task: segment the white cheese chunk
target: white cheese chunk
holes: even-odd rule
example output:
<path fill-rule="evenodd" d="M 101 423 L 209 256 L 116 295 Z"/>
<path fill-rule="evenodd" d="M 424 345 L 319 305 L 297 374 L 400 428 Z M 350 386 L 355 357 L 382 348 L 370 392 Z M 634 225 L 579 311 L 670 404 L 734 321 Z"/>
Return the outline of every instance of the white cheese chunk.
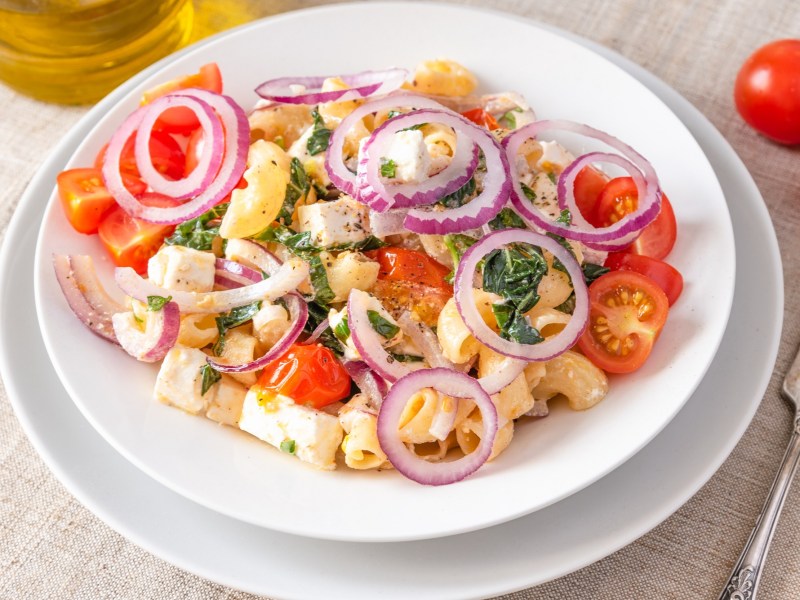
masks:
<path fill-rule="evenodd" d="M 177 291 L 202 292 L 212 291 L 214 283 L 215 271 L 215 256 L 209 252 L 204 252 L 181 246 L 165 246 L 154 255 L 148 262 L 148 278 L 158 286 Z"/>
<path fill-rule="evenodd" d="M 311 231 L 311 241 L 316 245 L 326 247 L 331 245 L 357 242 L 366 239 L 370 234 L 370 229 L 368 223 L 368 207 L 345 195 L 336 200 L 329 202 L 318 202 L 314 204 L 298 207 L 297 211 L 299 232 Z"/>
<path fill-rule="evenodd" d="M 561 173 L 570 163 L 574 161 L 574 156 L 556 141 L 548 142 L 544 141 L 540 143 L 542 150 L 542 154 L 537 163 L 537 168 L 550 172 Z"/>
<path fill-rule="evenodd" d="M 229 376 L 222 374 L 220 381 L 212 386 L 207 392 L 206 396 L 211 396 L 207 404 L 206 417 L 219 423 L 236 427 L 241 416 L 244 400 L 248 389 Z"/>
<path fill-rule="evenodd" d="M 417 129 L 397 132 L 393 137 L 385 156 L 380 158 L 382 162 L 390 160 L 394 162 L 395 170 L 394 176 L 389 180 L 405 183 L 420 182 L 427 178 L 431 169 L 431 159 L 422 131 Z"/>
<path fill-rule="evenodd" d="M 331 470 L 335 469 L 335 457 L 337 449 L 342 441 L 344 433 L 337 417 L 318 410 L 297 404 L 289 398 L 281 395 L 265 397 L 259 403 L 259 391 L 253 387 L 246 395 L 239 424 L 239 428 L 280 449 L 282 443 L 293 444 L 294 455 L 301 460 L 309 463 L 320 469 Z"/>
<path fill-rule="evenodd" d="M 205 353 L 198 349 L 176 346 L 169 351 L 163 361 L 158 374 L 154 390 L 154 396 L 158 401 L 175 406 L 193 414 L 198 414 L 205 409 L 207 400 L 202 394 L 202 375 L 200 369 L 207 364 Z"/>

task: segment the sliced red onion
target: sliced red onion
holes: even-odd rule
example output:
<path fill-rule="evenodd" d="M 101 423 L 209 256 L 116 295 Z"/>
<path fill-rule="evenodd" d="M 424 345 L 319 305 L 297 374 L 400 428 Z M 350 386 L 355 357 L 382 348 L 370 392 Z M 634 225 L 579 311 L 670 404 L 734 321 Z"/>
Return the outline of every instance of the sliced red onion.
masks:
<path fill-rule="evenodd" d="M 219 119 L 210 105 L 206 102 L 192 97 L 175 94 L 170 94 L 156 99 L 146 107 L 137 130 L 135 146 L 135 160 L 142 179 L 153 191 L 178 199 L 186 199 L 197 195 L 207 188 L 219 172 L 223 157 L 225 133 Z M 184 178 L 176 181 L 168 179 L 153 166 L 149 143 L 153 127 L 159 117 L 164 111 L 177 106 L 188 108 L 196 115 L 202 128 L 205 151 L 200 154 L 199 162 L 193 171 Z M 211 140 L 211 146 L 205 145 L 205 140 Z"/>
<path fill-rule="evenodd" d="M 445 196 L 454 193 L 462 187 L 472 178 L 479 163 L 480 154 L 478 146 L 467 136 L 459 135 L 456 141 L 453 158 L 446 168 L 421 182 L 385 185 L 380 174 L 381 159 L 386 156 L 395 133 L 410 126 L 407 122 L 408 115 L 426 111 L 416 111 L 387 120 L 375 130 L 361 148 L 356 179 L 357 199 L 366 204 L 376 211 L 383 212 L 391 208 L 408 208 L 421 205 L 433 204 Z M 425 123 L 424 117 L 420 122 Z"/>
<path fill-rule="evenodd" d="M 442 234 L 453 233 L 481 227 L 498 214 L 508 199 L 511 188 L 507 156 L 500 145 L 487 130 L 454 113 L 437 110 L 418 110 L 413 112 L 397 116 L 387 122 L 385 131 L 395 132 L 399 128 L 407 127 L 426 122 L 436 122 L 453 128 L 459 137 L 464 136 L 480 148 L 483 152 L 486 164 L 486 174 L 482 181 L 482 190 L 475 198 L 460 207 L 442 210 L 422 208 L 411 208 L 404 222 L 406 228 L 416 233 L 425 234 Z"/>
<path fill-rule="evenodd" d="M 145 303 L 148 296 L 171 296 L 183 313 L 219 313 L 260 300 L 273 301 L 295 290 L 309 275 L 308 263 L 299 259 L 289 259 L 272 277 L 250 285 L 230 290 L 207 292 L 189 292 L 164 289 L 139 276 L 132 268 L 124 267 L 115 269 L 115 279 L 120 288 L 128 295 Z"/>
<path fill-rule="evenodd" d="M 120 170 L 121 156 L 125 143 L 138 129 L 153 105 L 143 106 L 129 116 L 111 138 L 103 167 L 103 177 L 110 193 L 128 214 L 136 218 L 159 224 L 176 224 L 196 217 L 210 209 L 235 188 L 244 173 L 249 145 L 249 126 L 245 112 L 230 97 L 199 89 L 187 89 L 180 92 L 179 96 L 192 98 L 204 102 L 213 108 L 224 129 L 223 159 L 216 176 L 204 190 L 184 204 L 174 207 L 145 206 L 124 187 Z M 205 143 L 217 148 L 217 140 L 205 138 Z"/>
<path fill-rule="evenodd" d="M 240 373 L 256 371 L 261 369 L 271 362 L 282 356 L 298 338 L 302 332 L 308 319 L 308 308 L 306 303 L 299 294 L 291 293 L 283 298 L 289 312 L 290 318 L 290 326 L 280 339 L 262 356 L 252 361 L 243 364 L 233 365 L 220 362 L 212 357 L 208 357 L 207 362 L 216 370 L 228 373 Z"/>
<path fill-rule="evenodd" d="M 468 249 L 462 257 L 456 272 L 454 286 L 454 297 L 458 311 L 467 327 L 478 341 L 495 351 L 509 357 L 530 361 L 542 361 L 552 359 L 572 347 L 583 332 L 588 322 L 588 293 L 580 266 L 572 254 L 552 238 L 535 232 L 516 229 L 507 229 L 494 232 L 480 240 Z M 571 279 L 575 296 L 575 307 L 572 317 L 561 332 L 537 344 L 523 344 L 502 338 L 485 323 L 475 304 L 473 289 L 473 278 L 480 260 L 491 251 L 502 248 L 510 243 L 525 243 L 540 247 L 548 251 L 564 265 Z"/>
<path fill-rule="evenodd" d="M 134 313 L 129 311 L 114 314 L 112 320 L 114 331 L 120 344 L 127 353 L 141 361 L 146 362 L 156 362 L 163 359 L 169 350 L 174 347 L 177 341 L 180 328 L 180 311 L 176 302 L 169 301 L 159 310 L 153 311 L 147 310 L 144 331 L 140 330 L 137 325 Z"/>
<path fill-rule="evenodd" d="M 498 427 L 497 411 L 489 396 L 474 379 L 464 374 L 441 368 L 433 368 L 411 373 L 396 382 L 384 400 L 379 413 L 377 423 L 377 433 L 380 446 L 393 466 L 406 477 L 424 485 L 442 485 L 460 481 L 477 470 L 489 459 Z M 475 451 L 455 461 L 432 463 L 418 457 L 411 452 L 400 439 L 398 425 L 409 398 L 423 388 L 431 388 L 450 397 L 474 400 L 482 416 L 484 435 Z"/>
<path fill-rule="evenodd" d="M 221 287 L 228 289 L 245 286 L 262 281 L 264 278 L 262 274 L 238 262 L 231 260 L 217 258 L 215 262 L 215 283 Z"/>
<path fill-rule="evenodd" d="M 510 357 L 506 357 L 501 366 L 491 373 L 479 378 L 478 381 L 486 392 L 491 395 L 496 394 L 509 385 L 523 372 L 527 364 L 526 360 L 521 360 Z"/>
<path fill-rule="evenodd" d="M 407 208 L 382 212 L 370 210 L 369 217 L 370 229 L 375 236 L 381 238 L 406 232 L 405 225 L 403 224 L 408 212 Z"/>
<path fill-rule="evenodd" d="M 53 254 L 53 263 L 56 277 L 69 306 L 77 317 L 94 333 L 110 342 L 118 344 L 112 323 L 112 317 L 115 313 L 124 312 L 126 308 L 111 298 L 102 286 L 96 274 L 91 256 L 85 255 L 63 255 Z"/>
<path fill-rule="evenodd" d="M 361 100 L 371 96 L 387 94 L 399 88 L 408 76 L 408 71 L 400 67 L 377 71 L 366 71 L 355 74 L 334 76 L 285 77 L 269 80 L 259 85 L 254 91 L 262 98 L 275 102 L 293 104 L 315 104 L 338 101 Z M 338 76 L 350 89 L 322 92 L 321 88 L 325 80 Z"/>
<path fill-rule="evenodd" d="M 429 433 L 435 438 L 440 441 L 445 441 L 453 429 L 455 425 L 459 404 L 459 398 L 451 398 L 437 392 L 438 398 L 438 402 L 429 429 Z"/>
<path fill-rule="evenodd" d="M 376 410 L 380 408 L 384 398 L 389 391 L 389 387 L 386 381 L 371 370 L 369 366 L 363 361 L 358 361 L 344 360 L 342 363 L 347 372 L 362 392 L 367 396 L 370 406 Z"/>
<path fill-rule="evenodd" d="M 352 128 L 364 117 L 382 110 L 402 107 L 409 108 L 426 108 L 445 109 L 441 104 L 425 96 L 402 93 L 395 93 L 383 98 L 372 100 L 358 107 L 342 120 L 330 136 L 328 149 L 325 158 L 325 168 L 332 183 L 341 191 L 354 197 L 356 196 L 356 175 L 349 170 L 343 161 L 343 153 L 345 138 Z"/>
<path fill-rule="evenodd" d="M 347 306 L 348 312 L 348 323 L 353 343 L 364 361 L 383 378 L 390 382 L 394 382 L 413 370 L 411 366 L 396 360 L 383 348 L 382 343 L 384 339 L 372 326 L 369 320 L 367 310 L 374 310 L 380 313 L 388 320 L 392 320 L 379 301 L 368 293 L 354 288 L 350 293 Z"/>
<path fill-rule="evenodd" d="M 526 125 L 507 136 L 503 141 L 511 168 L 511 202 L 521 215 L 543 230 L 580 242 L 597 249 L 618 250 L 629 244 L 643 228 L 655 219 L 660 210 L 661 193 L 656 173 L 651 164 L 631 147 L 611 135 L 586 125 L 564 120 L 543 120 Z M 594 152 L 582 155 L 567 167 L 560 176 L 557 189 L 559 205 L 562 209 L 569 209 L 572 216 L 572 225 L 554 221 L 526 198 L 520 184 L 517 172 L 518 150 L 526 140 L 536 137 L 549 130 L 562 130 L 597 139 L 621 154 Z M 581 169 L 593 162 L 604 162 L 614 164 L 628 171 L 636 184 L 638 195 L 638 209 L 608 227 L 594 229 L 582 216 L 577 206 L 574 195 L 574 181 Z"/>
<path fill-rule="evenodd" d="M 329 326 L 329 319 L 326 318 L 318 324 L 316 328 L 312 332 L 307 339 L 303 340 L 303 344 L 308 345 L 315 343 L 322 334 Z"/>
<path fill-rule="evenodd" d="M 242 239 L 228 239 L 226 246 L 225 253 L 228 258 L 238 263 L 244 263 L 254 269 L 260 270 L 272 276 L 282 266 L 282 261 L 261 245 L 250 240 Z"/>

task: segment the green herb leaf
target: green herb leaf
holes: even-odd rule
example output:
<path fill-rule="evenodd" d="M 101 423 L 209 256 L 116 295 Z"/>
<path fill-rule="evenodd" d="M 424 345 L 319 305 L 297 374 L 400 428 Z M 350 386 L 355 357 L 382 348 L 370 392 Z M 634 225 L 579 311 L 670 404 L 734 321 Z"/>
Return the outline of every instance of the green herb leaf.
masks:
<path fill-rule="evenodd" d="M 537 195 L 535 191 L 525 184 L 521 182 L 520 183 L 521 188 L 524 194 L 529 201 L 533 203 L 537 199 Z"/>
<path fill-rule="evenodd" d="M 477 185 L 474 177 L 471 178 L 460 188 L 454 192 L 441 198 L 436 204 L 443 206 L 446 208 L 457 208 L 467 203 L 475 193 Z"/>
<path fill-rule="evenodd" d="M 219 222 L 226 212 L 229 204 L 224 203 L 214 207 L 202 215 L 179 224 L 172 235 L 163 240 L 165 244 L 183 246 L 202 251 L 211 251 L 213 241 L 219 234 Z"/>
<path fill-rule="evenodd" d="M 389 159 L 385 158 L 381 158 L 380 171 L 381 176 L 385 177 L 390 179 L 396 177 L 396 170 L 397 166 L 394 160 Z"/>
<path fill-rule="evenodd" d="M 510 208 L 503 208 L 498 215 L 489 222 L 489 227 L 493 230 L 498 230 L 512 228 L 527 229 L 525 223 L 519 215 Z"/>
<path fill-rule="evenodd" d="M 587 285 L 589 285 L 601 276 L 609 272 L 609 268 L 604 266 L 592 263 L 584 263 L 582 266 L 583 275 Z"/>
<path fill-rule="evenodd" d="M 499 120 L 501 121 L 505 121 L 509 129 L 516 129 L 516 115 L 513 113 L 521 113 L 522 109 L 518 107 L 508 111 L 501 116 Z"/>
<path fill-rule="evenodd" d="M 283 452 L 294 455 L 296 451 L 296 444 L 295 440 L 288 439 L 290 440 L 285 440 L 280 443 L 280 450 Z"/>
<path fill-rule="evenodd" d="M 421 356 L 406 354 L 389 352 L 389 354 L 393 360 L 400 362 L 421 362 L 425 359 Z"/>
<path fill-rule="evenodd" d="M 147 301 L 148 311 L 158 311 L 162 309 L 168 303 L 172 300 L 172 296 L 164 297 L 155 295 L 151 296 L 147 296 Z"/>
<path fill-rule="evenodd" d="M 314 300 L 323 305 L 328 305 L 334 299 L 335 294 L 330 287 L 327 272 L 320 256 L 317 254 L 307 258 L 309 264 L 311 285 L 314 291 Z"/>
<path fill-rule="evenodd" d="M 559 311 L 568 314 L 573 314 L 575 309 L 576 302 L 576 298 L 574 292 L 562 303 L 554 308 Z"/>
<path fill-rule="evenodd" d="M 201 395 L 205 395 L 206 393 L 213 385 L 221 380 L 221 374 L 208 364 L 201 366 L 200 371 L 202 376 L 201 391 Z"/>
<path fill-rule="evenodd" d="M 537 329 L 530 325 L 529 321 L 511 304 L 505 304 L 496 304 L 492 305 L 492 309 L 500 329 L 500 333 L 502 338 L 525 344 L 537 344 L 545 340 Z"/>
<path fill-rule="evenodd" d="M 228 330 L 242 325 L 252 319 L 255 314 L 261 309 L 261 301 L 257 301 L 250 304 L 234 308 L 230 312 L 222 314 L 215 319 L 219 335 L 218 339 L 213 348 L 215 355 L 220 356 L 224 350 L 225 340 L 225 336 Z"/>
<path fill-rule="evenodd" d="M 443 242 L 447 248 L 450 254 L 454 264 L 454 269 L 444 278 L 447 282 L 452 284 L 456 270 L 460 262 L 461 258 L 468 248 L 479 240 L 463 234 L 448 234 L 443 237 Z"/>
<path fill-rule="evenodd" d="M 539 302 L 538 286 L 542 278 L 547 272 L 547 264 L 539 249 L 527 244 L 514 244 L 503 249 L 495 250 L 487 255 L 483 269 L 483 282 L 482 286 L 484 290 L 498 294 L 512 304 L 521 313 L 525 313 L 535 306 Z"/>
<path fill-rule="evenodd" d="M 426 126 L 429 123 L 418 123 L 420 124 L 413 125 L 403 129 L 398 130 L 398 133 L 404 131 L 413 131 L 418 130 Z"/>
<path fill-rule="evenodd" d="M 547 175 L 547 176 L 554 185 L 557 184 L 557 178 L 556 174 L 552 172 L 548 172 Z"/>
<path fill-rule="evenodd" d="M 378 312 L 374 310 L 368 310 L 367 313 L 368 318 L 373 328 L 383 337 L 387 339 L 391 339 L 399 332 L 400 328 L 385 318 Z"/>
<path fill-rule="evenodd" d="M 548 232 L 546 235 L 557 242 L 575 257 L 575 251 L 571 245 L 564 237 Z M 555 257 L 553 259 L 553 268 L 567 274 L 571 281 L 571 277 L 568 271 L 561 261 Z"/>
<path fill-rule="evenodd" d="M 404 113 L 400 111 L 392 109 L 388 112 L 387 116 L 387 120 Z"/>
<path fill-rule="evenodd" d="M 329 312 L 329 308 L 315 301 L 308 302 L 309 317 L 303 330 L 310 335 L 328 316 Z M 332 329 L 328 326 L 317 339 L 317 341 L 331 350 L 338 356 L 343 356 L 343 351 L 342 345 L 337 339 Z"/>
<path fill-rule="evenodd" d="M 297 201 L 306 196 L 310 189 L 310 181 L 300 161 L 296 158 L 292 158 L 290 164 L 290 180 L 287 186 L 283 204 L 277 218 L 288 225 L 292 224 L 292 217 Z"/>
<path fill-rule="evenodd" d="M 562 209 L 559 216 L 556 220 L 556 222 L 562 223 L 568 226 L 572 225 L 572 217 L 571 213 L 569 209 Z"/>
<path fill-rule="evenodd" d="M 314 120 L 313 129 L 306 145 L 308 153 L 312 156 L 316 155 L 327 150 L 332 131 L 326 128 L 323 120 L 318 111 L 318 107 L 312 111 L 312 116 Z"/>
<path fill-rule="evenodd" d="M 347 339 L 350 337 L 351 333 L 349 326 L 348 318 L 346 316 L 333 328 L 333 332 L 337 339 L 341 341 L 342 343 L 346 343 Z"/>

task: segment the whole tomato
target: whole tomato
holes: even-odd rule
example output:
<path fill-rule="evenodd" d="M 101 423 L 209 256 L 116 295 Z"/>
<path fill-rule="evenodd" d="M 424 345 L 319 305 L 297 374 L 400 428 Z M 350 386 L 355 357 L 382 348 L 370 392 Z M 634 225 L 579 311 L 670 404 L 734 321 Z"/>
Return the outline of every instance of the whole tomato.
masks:
<path fill-rule="evenodd" d="M 785 144 L 800 144 L 800 40 L 787 39 L 773 42 L 762 47 L 746 60 L 736 78 L 734 96 L 738 111 L 746 122 L 759 132 L 772 140 Z"/>

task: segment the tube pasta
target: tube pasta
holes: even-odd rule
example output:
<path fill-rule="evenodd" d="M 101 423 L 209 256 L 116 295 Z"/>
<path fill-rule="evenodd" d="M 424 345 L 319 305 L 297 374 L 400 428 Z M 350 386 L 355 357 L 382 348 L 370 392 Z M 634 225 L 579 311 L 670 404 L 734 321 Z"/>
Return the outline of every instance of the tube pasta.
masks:
<path fill-rule="evenodd" d="M 339 413 L 339 421 L 346 434 L 341 444 L 346 465 L 351 468 L 361 470 L 378 468 L 385 464 L 387 459 L 380 446 L 377 435 L 377 417 L 374 413 L 366 411 L 366 398 L 360 394 L 354 397 Z"/>
<path fill-rule="evenodd" d="M 466 454 L 473 452 L 479 444 L 483 433 L 483 426 L 482 417 L 480 411 L 476 409 L 456 428 L 456 437 L 458 445 L 462 451 Z M 514 429 L 514 421 L 508 421 L 501 425 L 497 432 L 490 456 L 488 460 L 492 460 L 507 448 L 513 437 Z"/>
<path fill-rule="evenodd" d="M 444 356 L 454 363 L 464 364 L 479 353 L 481 345 L 474 337 L 464 323 L 457 309 L 454 299 L 450 298 L 440 313 L 437 325 L 437 336 L 443 352 Z M 496 295 L 480 290 L 475 290 L 474 295 L 478 309 L 485 321 L 492 326 L 497 326 L 493 315 L 492 308 L 493 303 L 500 300 Z"/>
<path fill-rule="evenodd" d="M 215 319 L 216 315 L 212 314 L 203 314 L 197 313 L 184 315 L 181 318 L 180 328 L 177 343 L 187 347 L 198 348 L 202 348 L 215 342 L 219 336 Z"/>
<path fill-rule="evenodd" d="M 456 430 L 453 430 L 445 440 L 434 440 L 436 441 L 417 444 L 406 444 L 409 450 L 419 457 L 430 462 L 438 462 L 444 459 L 450 449 L 458 447 Z"/>
<path fill-rule="evenodd" d="M 543 308 L 538 305 L 526 314 L 530 321 L 531 325 L 535 328 L 546 338 L 559 333 L 569 321 L 572 315 L 550 308 Z"/>
<path fill-rule="evenodd" d="M 345 251 L 335 256 L 327 252 L 321 252 L 320 257 L 325 269 L 330 287 L 335 295 L 334 302 L 346 301 L 352 289 L 366 290 L 372 287 L 377 280 L 380 267 L 378 263 L 369 259 L 359 252 Z"/>
<path fill-rule="evenodd" d="M 571 409 L 576 410 L 585 410 L 595 405 L 605 397 L 608 391 L 608 380 L 604 372 L 579 353 L 572 351 L 567 352 L 547 362 L 545 375 L 533 390 L 534 397 L 538 399 L 549 399 L 559 394 L 565 396 Z"/>
<path fill-rule="evenodd" d="M 553 256 L 549 252 L 545 251 L 544 256 L 548 266 L 548 270 L 545 276 L 541 280 L 538 287 L 538 292 L 540 299 L 536 306 L 538 308 L 552 308 L 560 305 L 567 300 L 573 291 L 568 275 L 561 271 L 553 268 Z"/>
<path fill-rule="evenodd" d="M 288 311 L 282 305 L 266 302 L 262 302 L 262 308 L 253 316 L 253 333 L 261 346 L 266 349 L 271 348 L 283 335 L 290 326 Z"/>
<path fill-rule="evenodd" d="M 290 147 L 312 123 L 311 108 L 305 105 L 279 104 L 258 108 L 253 111 L 249 117 L 251 136 L 251 142 L 261 139 L 275 143 L 285 149 Z"/>
<path fill-rule="evenodd" d="M 533 408 L 534 400 L 524 374 L 520 374 L 512 382 L 491 398 L 497 409 L 500 416 L 506 419 L 511 420 L 518 418 Z M 478 362 L 478 376 L 482 377 L 499 370 L 504 367 L 504 363 L 508 358 L 486 347 L 481 347 Z"/>
<path fill-rule="evenodd" d="M 409 88 L 419 93 L 447 96 L 468 96 L 477 86 L 477 79 L 469 70 L 454 61 L 445 59 L 423 61 L 417 66 L 412 83 Z"/>

